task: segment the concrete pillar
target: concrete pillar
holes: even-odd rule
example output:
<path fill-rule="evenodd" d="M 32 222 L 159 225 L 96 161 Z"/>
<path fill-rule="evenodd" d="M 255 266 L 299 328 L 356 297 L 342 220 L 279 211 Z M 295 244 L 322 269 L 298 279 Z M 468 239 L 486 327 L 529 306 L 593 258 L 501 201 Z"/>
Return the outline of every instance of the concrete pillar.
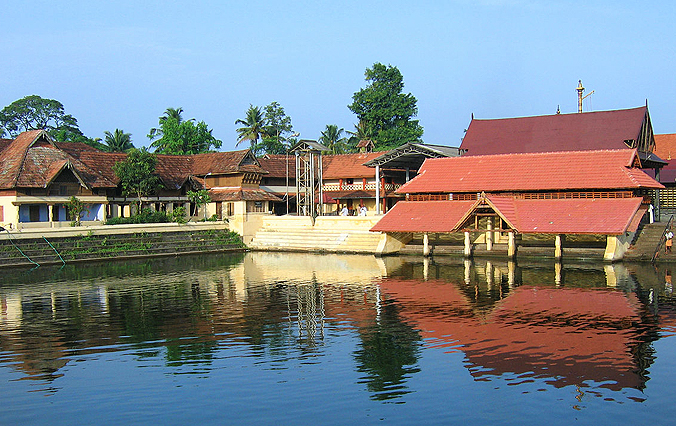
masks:
<path fill-rule="evenodd" d="M 471 257 L 472 253 L 471 252 L 471 247 L 470 232 L 465 230 L 464 235 L 464 255 L 466 258 Z"/>
<path fill-rule="evenodd" d="M 562 242 L 563 240 L 562 235 L 558 234 L 555 237 L 555 258 L 560 259 L 562 258 L 563 253 L 562 246 Z"/>
<path fill-rule="evenodd" d="M 381 212 L 380 207 L 380 166 L 376 164 L 375 171 L 376 195 L 376 212 L 375 212 L 378 216 Z"/>
<path fill-rule="evenodd" d="M 490 218 L 487 218 L 487 231 L 485 235 L 486 237 L 486 247 L 487 251 L 491 251 L 492 250 L 493 242 L 493 233 L 492 231 L 493 227 L 492 218 L 488 217 Z"/>
<path fill-rule="evenodd" d="M 54 205 L 50 204 L 48 206 L 48 220 L 50 228 L 52 228 L 54 227 L 53 216 L 53 211 Z"/>
<path fill-rule="evenodd" d="M 515 258 L 516 254 L 516 247 L 515 236 L 513 231 L 510 231 L 508 235 L 509 238 L 508 243 L 508 257 L 512 259 Z"/>
<path fill-rule="evenodd" d="M 429 242 L 429 238 L 428 233 L 424 233 L 423 236 L 423 255 L 425 256 L 429 256 L 430 252 Z"/>

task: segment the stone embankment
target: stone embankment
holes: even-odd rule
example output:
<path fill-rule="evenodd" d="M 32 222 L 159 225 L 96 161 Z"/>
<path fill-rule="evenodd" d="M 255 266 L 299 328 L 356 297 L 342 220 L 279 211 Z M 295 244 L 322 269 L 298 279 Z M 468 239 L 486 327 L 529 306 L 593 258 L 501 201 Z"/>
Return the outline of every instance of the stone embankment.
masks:
<path fill-rule="evenodd" d="M 99 261 L 162 256 L 172 256 L 180 254 L 210 253 L 232 251 L 241 251 L 245 249 L 238 235 L 228 231 L 227 225 L 206 223 L 182 225 L 171 224 L 129 225 L 102 226 L 76 229 L 38 229 L 12 233 L 4 232 L 0 233 L 0 267 L 48 265 L 88 261 Z"/>

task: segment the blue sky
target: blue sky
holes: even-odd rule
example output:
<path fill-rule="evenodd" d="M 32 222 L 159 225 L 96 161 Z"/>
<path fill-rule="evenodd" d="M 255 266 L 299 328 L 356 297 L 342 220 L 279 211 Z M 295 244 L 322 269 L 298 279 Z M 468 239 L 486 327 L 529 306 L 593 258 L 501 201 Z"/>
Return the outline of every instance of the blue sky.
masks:
<path fill-rule="evenodd" d="M 553 114 L 559 105 L 563 114 L 577 111 L 576 85 L 580 78 L 588 91 L 596 91 L 584 103 L 585 110 L 623 109 L 644 105 L 647 99 L 655 133 L 676 133 L 676 2 L 514 0 L 442 1 L 201 1 L 176 3 L 164 1 L 59 2 L 30 0 L 2 10 L 0 108 L 31 93 L 61 101 L 88 137 L 103 137 L 103 131 L 119 128 L 131 133 L 135 146 L 148 145 L 147 133 L 167 107 L 183 107 L 186 118 L 204 119 L 223 144 L 222 150 L 236 149 L 235 119 L 244 117 L 249 104 L 263 106 L 277 100 L 285 109 L 302 138 L 316 139 L 328 123 L 353 131 L 356 118 L 347 107 L 354 93 L 365 86 L 364 71 L 376 62 L 397 66 L 403 75 L 406 91 L 416 96 L 425 143 L 458 146 L 473 113 L 478 119 Z"/>

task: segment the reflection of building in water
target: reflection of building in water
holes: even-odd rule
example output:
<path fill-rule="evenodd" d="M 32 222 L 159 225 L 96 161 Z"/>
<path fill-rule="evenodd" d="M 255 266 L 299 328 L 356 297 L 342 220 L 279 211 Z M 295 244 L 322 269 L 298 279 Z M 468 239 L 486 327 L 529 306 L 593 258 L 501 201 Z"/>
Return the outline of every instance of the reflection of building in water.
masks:
<path fill-rule="evenodd" d="M 496 287 L 496 279 L 503 280 L 502 274 L 496 274 L 493 266 L 488 264 L 473 271 L 466 271 L 462 279 L 451 281 L 435 280 L 424 282 L 409 279 L 387 278 L 380 283 L 384 298 L 395 301 L 401 309 L 401 316 L 417 324 L 428 346 L 464 352 L 471 374 L 478 380 L 511 373 L 532 378 L 543 378 L 556 387 L 576 384 L 584 387 L 586 381 L 593 381 L 615 390 L 627 387 L 639 389 L 644 387 L 648 366 L 639 357 L 649 343 L 648 330 L 655 325 L 646 319 L 644 307 L 635 294 L 606 289 L 592 289 L 559 287 L 561 280 L 555 276 L 544 286 L 525 285 L 515 286 L 503 282 Z M 475 280 L 478 276 L 486 281 L 480 286 Z M 486 303 L 485 298 L 492 298 L 494 303 Z"/>

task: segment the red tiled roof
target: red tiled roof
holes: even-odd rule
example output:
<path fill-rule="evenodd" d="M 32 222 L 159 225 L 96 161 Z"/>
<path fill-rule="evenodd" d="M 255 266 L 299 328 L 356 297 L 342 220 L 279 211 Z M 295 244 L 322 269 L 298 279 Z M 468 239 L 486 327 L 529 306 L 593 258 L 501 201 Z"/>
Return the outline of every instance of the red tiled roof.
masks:
<path fill-rule="evenodd" d="M 269 173 L 265 177 L 278 178 L 285 178 L 287 175 L 287 161 L 288 163 L 288 176 L 294 180 L 296 175 L 295 162 L 295 155 L 283 155 L 285 154 L 278 155 L 268 154 L 257 159 L 258 160 L 262 168 Z"/>
<path fill-rule="evenodd" d="M 273 201 L 280 202 L 282 199 L 262 189 L 248 188 L 241 188 L 238 187 L 234 188 L 222 188 L 210 189 L 209 191 L 212 201 L 239 201 L 243 200 L 250 201 Z"/>
<path fill-rule="evenodd" d="M 672 183 L 676 182 L 676 134 L 664 134 L 660 135 L 654 135 L 655 141 L 655 145 L 654 154 L 668 162 L 668 164 L 660 170 L 660 182 L 665 183 Z"/>
<path fill-rule="evenodd" d="M 662 186 L 638 168 L 632 168 L 637 160 L 636 150 L 623 149 L 618 150 L 561 152 L 470 156 L 427 159 L 416 177 L 398 189 L 396 193 L 454 193 L 530 191 L 662 188 Z"/>
<path fill-rule="evenodd" d="M 460 225 L 460 221 L 477 205 L 478 201 L 438 201 L 420 202 L 402 201 L 395 204 L 379 221 L 370 231 L 383 232 L 453 232 Z"/>
<path fill-rule="evenodd" d="M 487 199 L 508 223 L 521 233 L 568 234 L 592 234 L 615 235 L 622 234 L 628 230 L 635 231 L 637 223 L 633 220 L 643 201 L 642 197 L 624 198 L 561 199 L 517 199 L 513 197 L 506 197 L 488 196 Z M 641 216 L 646 211 L 641 209 Z M 634 229 L 629 229 L 633 225 Z"/>
<path fill-rule="evenodd" d="M 487 196 L 487 202 L 512 228 L 521 233 L 564 234 L 591 234 L 618 235 L 628 231 L 635 231 L 638 223 L 635 219 L 637 215 L 642 216 L 645 210 L 641 208 L 642 198 L 574 199 L 535 199 L 531 200 L 509 197 Z M 418 201 L 398 203 L 370 230 L 384 232 L 422 232 L 439 233 L 460 231 L 463 223 L 484 200 L 480 199 L 476 201 Z"/>
<path fill-rule="evenodd" d="M 366 162 L 376 158 L 385 153 L 383 152 L 375 152 L 371 153 L 342 154 L 336 155 L 323 155 L 323 179 L 353 178 L 375 178 L 375 169 L 362 165 Z"/>
<path fill-rule="evenodd" d="M 460 148 L 468 151 L 465 155 L 478 155 L 535 152 L 593 150 L 608 149 L 623 149 L 628 147 L 623 141 L 638 139 L 642 125 L 647 113 L 647 106 L 630 109 L 582 113 L 499 119 L 472 119 Z"/>
<path fill-rule="evenodd" d="M 192 168 L 192 173 L 196 175 L 205 175 L 209 173 L 216 174 L 223 174 L 243 172 L 247 172 L 264 173 L 265 171 L 254 162 L 258 161 L 251 155 L 249 150 L 238 150 L 240 151 L 221 152 L 198 154 L 192 156 L 194 162 Z M 248 158 L 250 162 L 245 162 Z"/>

